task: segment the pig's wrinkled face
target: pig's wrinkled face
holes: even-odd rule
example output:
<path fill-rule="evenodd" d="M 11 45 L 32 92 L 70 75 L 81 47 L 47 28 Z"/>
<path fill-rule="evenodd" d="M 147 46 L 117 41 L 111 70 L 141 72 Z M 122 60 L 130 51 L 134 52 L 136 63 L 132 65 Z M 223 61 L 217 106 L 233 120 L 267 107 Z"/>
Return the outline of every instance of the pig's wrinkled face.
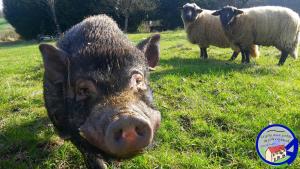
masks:
<path fill-rule="evenodd" d="M 89 115 L 82 124 L 81 122 L 79 128 L 80 135 L 93 145 L 102 150 L 117 157 L 127 157 L 140 152 L 152 142 L 154 134 L 159 126 L 161 117 L 159 112 L 153 108 L 152 92 L 148 84 L 146 67 L 124 67 L 119 69 L 115 67 L 114 63 L 108 63 L 103 70 L 103 66 L 85 67 L 75 66 L 72 82 L 75 93 L 75 100 L 70 107 L 76 107 L 73 113 L 80 113 L 84 112 Z M 125 60 L 116 60 L 119 64 L 124 65 Z M 78 65 L 85 65 L 83 61 L 77 60 Z M 102 61 L 97 61 L 100 63 L 94 65 L 101 65 Z M 87 111 L 86 107 L 90 107 L 88 113 Z M 97 63 L 96 59 L 93 63 Z"/>
<path fill-rule="evenodd" d="M 221 24 L 222 22 L 223 27 L 227 28 L 231 23 L 233 23 L 234 20 L 236 16 L 243 13 L 244 12 L 234 7 L 230 6 L 226 6 L 221 9 L 222 10 L 215 11 L 215 12 L 211 14 L 215 16 L 220 16 Z"/>
<path fill-rule="evenodd" d="M 160 124 L 160 112 L 154 109 L 152 96 L 152 92 L 149 86 L 147 65 L 138 58 L 145 58 L 144 54 L 136 48 L 133 52 L 129 51 L 117 57 L 105 56 L 99 57 L 101 53 L 97 56 L 87 57 L 78 56 L 74 57 L 70 60 L 70 75 L 73 100 L 68 107 L 74 108 L 69 112 L 74 116 L 70 120 L 73 125 L 78 127 L 78 131 L 83 138 L 96 147 L 116 157 L 129 157 L 140 152 L 152 142 L 154 134 Z M 87 116 L 80 117 L 83 113 Z"/>
<path fill-rule="evenodd" d="M 183 21 L 188 22 L 194 22 L 196 19 L 198 14 L 202 12 L 203 10 L 198 6 L 194 3 L 190 4 L 191 3 L 188 3 L 184 5 L 181 10 L 181 16 Z"/>
<path fill-rule="evenodd" d="M 160 112 L 154 108 L 153 103 L 152 92 L 150 88 L 148 79 L 149 73 L 147 61 L 150 62 L 153 58 L 157 60 L 159 56 L 159 45 L 160 35 L 156 34 L 140 43 L 138 48 L 134 46 L 125 39 L 121 39 L 122 36 L 102 38 L 100 44 L 99 39 L 95 38 L 94 43 L 86 42 L 76 36 L 78 34 L 70 32 L 66 34 L 64 39 L 59 42 L 61 49 L 56 48 L 50 45 L 42 44 L 40 48 L 43 58 L 45 69 L 45 99 L 49 117 L 60 132 L 63 130 L 72 139 L 75 135 L 78 143 L 78 136 L 100 150 L 114 157 L 121 158 L 127 158 L 142 152 L 146 147 L 152 143 L 154 135 L 160 124 L 161 118 Z M 113 42 L 114 46 L 106 45 Z M 76 46 L 75 40 L 78 40 L 78 45 Z M 99 29 L 96 24 L 95 30 Z M 60 86 L 66 86 L 61 89 Z"/>

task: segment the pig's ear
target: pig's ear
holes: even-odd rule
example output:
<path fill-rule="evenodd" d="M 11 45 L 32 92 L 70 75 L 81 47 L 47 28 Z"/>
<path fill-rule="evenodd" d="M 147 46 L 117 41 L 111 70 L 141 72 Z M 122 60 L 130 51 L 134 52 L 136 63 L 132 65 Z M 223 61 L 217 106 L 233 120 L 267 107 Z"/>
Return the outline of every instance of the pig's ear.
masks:
<path fill-rule="evenodd" d="M 64 78 L 68 70 L 68 66 L 69 62 L 66 52 L 47 44 L 41 44 L 39 47 L 40 51 L 42 54 L 45 71 L 45 78 L 46 78 L 52 82 L 55 83 L 63 82 L 64 80 Z"/>
<path fill-rule="evenodd" d="M 159 60 L 160 54 L 160 49 L 159 45 L 160 39 L 160 34 L 155 34 L 145 40 L 141 41 L 137 46 L 137 48 L 144 52 L 146 58 L 148 62 L 148 65 L 150 69 L 154 69 L 155 66 L 157 66 Z"/>

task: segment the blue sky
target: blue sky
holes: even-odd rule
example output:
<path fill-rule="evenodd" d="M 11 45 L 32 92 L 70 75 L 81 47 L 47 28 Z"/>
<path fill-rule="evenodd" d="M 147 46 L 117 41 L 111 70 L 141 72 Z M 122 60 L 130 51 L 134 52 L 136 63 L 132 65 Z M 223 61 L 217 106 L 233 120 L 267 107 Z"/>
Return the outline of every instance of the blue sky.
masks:
<path fill-rule="evenodd" d="M 0 0 L 0 9 L 1 11 L 3 7 L 2 3 L 2 0 Z"/>

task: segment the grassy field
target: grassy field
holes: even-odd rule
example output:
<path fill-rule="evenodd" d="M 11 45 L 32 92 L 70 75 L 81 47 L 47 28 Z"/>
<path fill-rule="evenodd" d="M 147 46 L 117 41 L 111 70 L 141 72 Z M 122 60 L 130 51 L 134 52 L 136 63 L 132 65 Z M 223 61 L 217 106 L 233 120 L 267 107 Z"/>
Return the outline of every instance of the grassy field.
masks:
<path fill-rule="evenodd" d="M 255 149 L 255 140 L 259 131 L 270 123 L 278 123 L 286 125 L 295 131 L 297 137 L 300 138 L 300 62 L 289 58 L 283 67 L 277 67 L 279 51 L 273 48 L 261 47 L 261 57 L 256 60 L 252 60 L 250 65 L 240 65 L 240 57 L 234 62 L 227 62 L 231 54 L 231 49 L 221 49 L 213 47 L 208 50 L 210 58 L 204 61 L 199 59 L 198 47 L 190 44 L 185 39 L 185 33 L 181 31 L 162 33 L 160 66 L 151 75 L 151 85 L 154 90 L 156 105 L 161 112 L 163 118 L 161 127 L 156 137 L 153 147 L 144 154 L 131 160 L 116 164 L 110 167 L 131 168 L 175 168 L 208 168 L 212 169 L 223 168 L 258 168 L 270 168 L 259 159 Z M 42 77 L 43 71 L 40 55 L 36 44 L 29 42 L 18 42 L 14 43 L 0 43 L 0 168 L 6 169 L 41 168 L 45 169 L 64 168 L 84 168 L 84 164 L 80 154 L 72 144 L 60 140 L 55 133 L 44 108 L 42 89 Z M 133 34 L 128 36 L 135 42 L 148 36 L 147 34 Z M 300 161 L 299 157 L 290 168 L 300 168 Z"/>
<path fill-rule="evenodd" d="M 4 18 L 0 18 L 0 32 L 2 32 L 7 31 L 12 29 L 12 26 L 9 24 L 7 22 Z"/>
<path fill-rule="evenodd" d="M 16 33 L 14 29 L 5 19 L 0 17 L 0 42 L 10 41 L 14 41 L 18 39 L 19 39 L 19 35 Z"/>

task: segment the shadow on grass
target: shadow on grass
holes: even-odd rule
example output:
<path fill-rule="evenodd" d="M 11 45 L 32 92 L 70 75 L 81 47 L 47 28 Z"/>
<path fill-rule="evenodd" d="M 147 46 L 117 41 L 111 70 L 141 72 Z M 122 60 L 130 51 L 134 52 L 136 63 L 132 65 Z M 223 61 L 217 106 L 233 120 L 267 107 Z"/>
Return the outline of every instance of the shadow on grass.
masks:
<path fill-rule="evenodd" d="M 159 77 L 165 75 L 174 74 L 182 76 L 188 76 L 196 73 L 197 74 L 209 74 L 213 75 L 226 74 L 235 71 L 241 71 L 245 69 L 247 69 L 253 66 L 253 64 L 251 64 L 247 65 L 228 61 L 213 59 L 201 60 L 197 58 L 185 58 L 173 57 L 175 58 L 167 59 L 161 59 L 160 62 L 161 65 L 168 65 L 173 67 L 173 69 L 166 70 L 160 71 L 155 72 L 157 71 L 152 72 L 153 78 Z"/>
<path fill-rule="evenodd" d="M 38 44 L 37 41 L 33 40 L 28 41 L 20 40 L 16 40 L 18 41 L 6 42 L 0 42 L 0 47 L 7 47 L 11 48 L 18 47 L 24 47 L 36 44 Z"/>
<path fill-rule="evenodd" d="M 53 131 L 52 127 L 49 127 L 50 122 L 49 122 L 48 118 L 44 117 L 42 118 L 37 118 L 32 121 L 23 123 L 20 125 L 15 125 L 13 124 L 8 127 L 4 129 L 4 131 L 0 133 L 0 168 L 20 168 L 18 167 L 25 168 L 37 168 L 33 167 L 40 164 L 44 161 L 49 158 L 49 156 L 51 149 L 59 144 L 53 141 L 50 141 L 51 136 L 53 135 Z M 42 135 L 40 137 L 37 135 Z"/>

